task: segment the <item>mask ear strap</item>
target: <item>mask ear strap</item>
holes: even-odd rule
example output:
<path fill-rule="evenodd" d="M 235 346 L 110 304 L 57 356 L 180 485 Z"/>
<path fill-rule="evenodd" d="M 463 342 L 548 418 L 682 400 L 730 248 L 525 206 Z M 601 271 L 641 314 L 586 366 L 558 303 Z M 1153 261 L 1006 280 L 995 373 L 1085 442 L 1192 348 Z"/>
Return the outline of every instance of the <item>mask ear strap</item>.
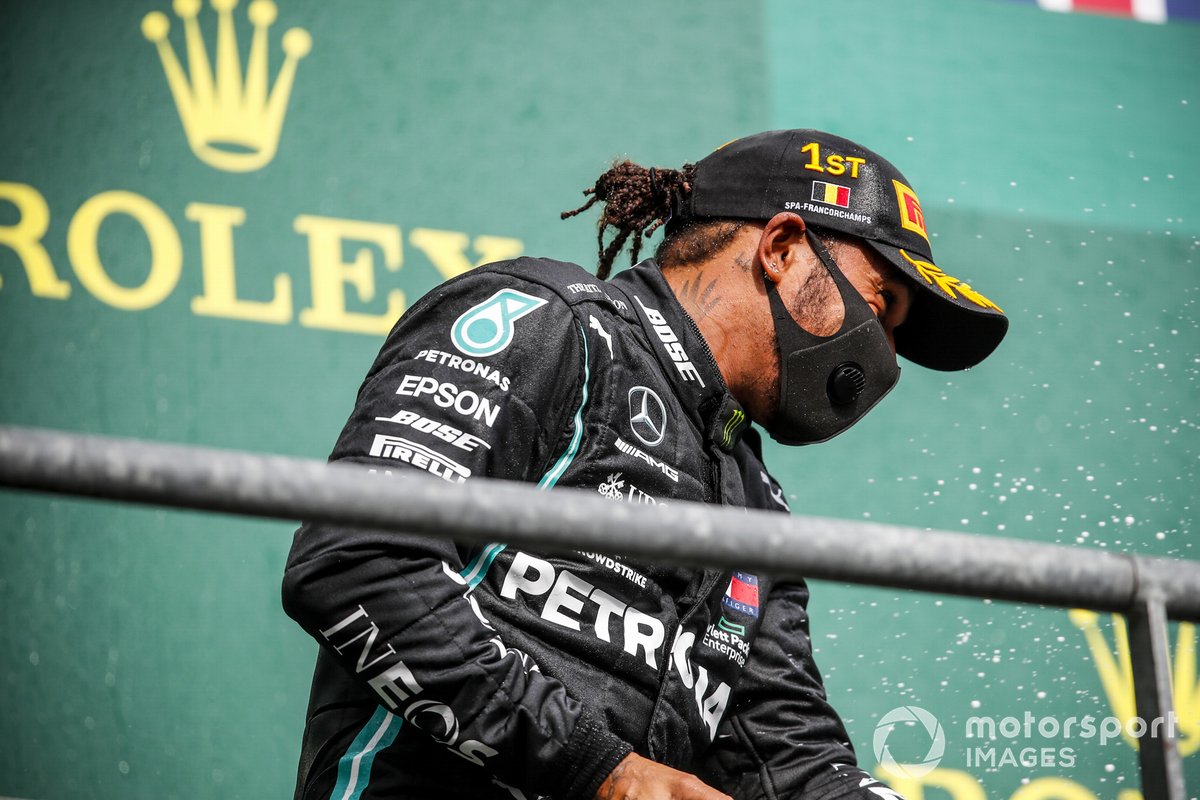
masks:
<path fill-rule="evenodd" d="M 843 302 L 844 314 L 843 323 L 837 335 L 866 321 L 876 321 L 877 317 L 868 304 L 837 265 L 828 249 L 810 225 L 805 232 L 810 245 L 836 284 Z"/>
<path fill-rule="evenodd" d="M 765 289 L 769 302 L 773 319 L 777 328 L 784 322 L 792 321 L 794 325 L 793 319 L 783 303 L 779 293 L 777 282 L 764 270 L 762 277 L 765 285 Z"/>
<path fill-rule="evenodd" d="M 820 337 L 810 333 L 797 323 L 787 308 L 780 295 L 776 281 L 764 273 L 765 288 L 771 311 L 780 359 L 785 360 L 788 353 L 805 349 L 817 343 L 824 341 L 830 337 Z"/>
<path fill-rule="evenodd" d="M 810 245 L 837 286 L 843 303 L 844 319 L 838 331 L 830 336 L 823 337 L 810 333 L 795 321 L 779 294 L 777 283 L 767 275 L 763 277 L 781 353 L 794 352 L 831 339 L 867 321 L 874 321 L 876 318 L 870 307 L 837 266 L 825 245 L 809 226 L 805 231 Z"/>

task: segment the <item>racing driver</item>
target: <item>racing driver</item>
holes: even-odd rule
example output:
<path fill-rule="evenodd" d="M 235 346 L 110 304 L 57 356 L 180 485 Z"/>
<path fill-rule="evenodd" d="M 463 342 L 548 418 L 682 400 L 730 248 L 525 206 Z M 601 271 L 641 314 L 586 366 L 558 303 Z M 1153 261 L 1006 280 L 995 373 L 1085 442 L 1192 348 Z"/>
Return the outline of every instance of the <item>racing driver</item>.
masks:
<path fill-rule="evenodd" d="M 599 276 L 570 263 L 525 257 L 481 267 L 432 290 L 397 322 L 366 377 L 330 460 L 368 464 L 384 479 L 392 470 L 415 469 L 455 484 L 492 477 L 585 489 L 616 501 L 658 507 L 691 500 L 787 513 L 783 490 L 763 467 L 756 422 L 780 443 L 819 443 L 847 429 L 888 393 L 900 376 L 895 354 L 937 371 L 968 368 L 994 351 L 1008 324 L 998 306 L 934 264 L 922 209 L 908 179 L 879 155 L 849 140 L 814 130 L 785 130 L 744 137 L 677 171 L 619 162 L 584 193 L 601 206 Z M 306 523 L 295 536 L 283 584 L 284 609 L 320 643 L 296 788 L 297 799 L 468 798 L 812 799 L 899 797 L 858 766 L 842 722 L 828 703 L 810 645 L 805 584 L 747 572 L 674 568 L 585 552 L 564 557 L 505 546 L 466 547 L 433 538 Z M 615 255 L 660 227 L 666 228 L 656 255 L 607 280 Z"/>

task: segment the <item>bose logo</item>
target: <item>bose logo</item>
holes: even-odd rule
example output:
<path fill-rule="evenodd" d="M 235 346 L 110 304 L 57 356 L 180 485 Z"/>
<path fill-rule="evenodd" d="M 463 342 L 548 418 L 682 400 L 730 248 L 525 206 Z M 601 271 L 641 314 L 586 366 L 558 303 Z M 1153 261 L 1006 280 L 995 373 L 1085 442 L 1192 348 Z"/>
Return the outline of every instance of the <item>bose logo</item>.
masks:
<path fill-rule="evenodd" d="M 412 411 L 406 410 L 401 410 L 391 417 L 375 417 L 376 421 L 387 422 L 409 426 L 421 432 L 431 435 L 467 452 L 472 452 L 481 445 L 490 450 L 490 444 L 474 435 L 464 432 L 453 426 L 430 419 Z"/>
<path fill-rule="evenodd" d="M 646 306 L 636 295 L 635 300 L 641 308 L 677 369 L 684 380 L 697 382 L 704 388 L 705 384 L 698 371 L 690 359 L 678 337 L 658 310 Z"/>

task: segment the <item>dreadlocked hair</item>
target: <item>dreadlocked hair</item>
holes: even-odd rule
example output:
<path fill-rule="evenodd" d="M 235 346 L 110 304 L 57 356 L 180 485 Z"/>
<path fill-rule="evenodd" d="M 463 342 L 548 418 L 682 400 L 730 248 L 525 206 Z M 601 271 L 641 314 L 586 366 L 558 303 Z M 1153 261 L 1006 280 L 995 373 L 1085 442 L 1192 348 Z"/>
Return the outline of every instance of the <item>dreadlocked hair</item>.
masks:
<path fill-rule="evenodd" d="M 599 259 L 597 275 L 602 281 L 610 275 L 615 258 L 631 238 L 631 263 L 636 262 L 641 250 L 642 242 L 670 220 L 677 201 L 691 192 L 695 169 L 695 164 L 686 164 L 679 170 L 643 167 L 625 159 L 616 163 L 598 178 L 594 185 L 582 193 L 590 198 L 579 208 L 560 214 L 564 220 L 582 213 L 600 201 L 604 206 L 598 225 L 598 243 Z M 610 227 L 616 229 L 616 235 L 605 245 L 604 235 Z"/>

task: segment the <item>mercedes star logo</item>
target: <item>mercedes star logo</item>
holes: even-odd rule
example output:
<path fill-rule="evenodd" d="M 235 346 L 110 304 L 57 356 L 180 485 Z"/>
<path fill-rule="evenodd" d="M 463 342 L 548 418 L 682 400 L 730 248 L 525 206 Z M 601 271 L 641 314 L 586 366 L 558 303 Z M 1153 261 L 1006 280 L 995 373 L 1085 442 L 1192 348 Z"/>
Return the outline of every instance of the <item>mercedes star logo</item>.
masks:
<path fill-rule="evenodd" d="M 652 390 L 643 386 L 635 386 L 629 392 L 628 396 L 631 428 L 635 436 L 644 444 L 652 447 L 661 443 L 665 437 L 666 415 L 665 408 L 659 396 Z"/>

